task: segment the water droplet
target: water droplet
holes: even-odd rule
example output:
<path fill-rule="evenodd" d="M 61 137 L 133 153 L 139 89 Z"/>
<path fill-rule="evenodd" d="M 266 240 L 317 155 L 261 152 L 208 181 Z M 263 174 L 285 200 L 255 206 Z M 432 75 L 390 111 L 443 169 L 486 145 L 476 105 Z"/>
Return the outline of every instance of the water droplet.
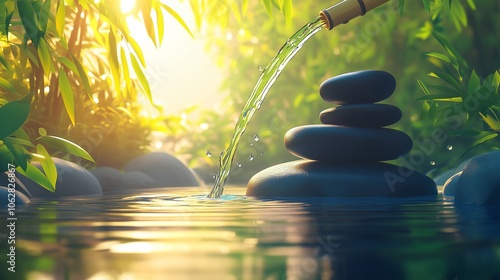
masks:
<path fill-rule="evenodd" d="M 242 167 L 242 164 L 240 163 L 236 163 L 237 167 Z"/>
<path fill-rule="evenodd" d="M 259 71 L 262 72 L 264 71 L 263 67 L 259 65 L 258 68 Z"/>
<path fill-rule="evenodd" d="M 258 135 L 256 134 L 255 133 L 253 140 L 254 138 L 254 141 L 258 142 L 260 139 Z"/>
<path fill-rule="evenodd" d="M 448 145 L 447 148 L 447 149 L 451 151 L 453 148 L 453 146 L 452 145 Z"/>
<path fill-rule="evenodd" d="M 264 154 L 264 152 L 260 152 L 260 154 L 258 155 L 263 156 Z"/>
<path fill-rule="evenodd" d="M 248 161 L 253 161 L 254 160 L 254 156 L 251 154 L 250 154 L 248 159 L 250 160 Z"/>
<path fill-rule="evenodd" d="M 214 173 L 212 177 L 213 179 L 217 179 L 217 174 Z"/>
<path fill-rule="evenodd" d="M 212 158 L 212 153 L 208 150 L 206 152 L 206 156 L 210 158 L 211 156 Z"/>
<path fill-rule="evenodd" d="M 434 166 L 435 164 L 436 166 L 436 162 L 434 161 L 430 161 L 430 165 Z"/>

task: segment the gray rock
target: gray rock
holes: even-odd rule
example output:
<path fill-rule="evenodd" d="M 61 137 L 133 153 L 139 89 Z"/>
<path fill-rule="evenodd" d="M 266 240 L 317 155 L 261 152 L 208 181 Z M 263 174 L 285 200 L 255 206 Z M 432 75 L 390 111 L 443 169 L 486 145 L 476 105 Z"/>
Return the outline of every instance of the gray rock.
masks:
<path fill-rule="evenodd" d="M 434 181 L 423 174 L 394 165 L 385 163 L 357 163 L 353 164 L 339 163 L 324 163 L 315 161 L 299 160 L 273 166 L 258 173 L 251 178 L 247 187 L 246 195 L 258 197 L 395 197 L 428 196 L 437 194 L 437 189 Z"/>
<path fill-rule="evenodd" d="M 401 131 L 385 128 L 367 128 L 347 127 L 332 125 L 308 125 L 291 128 L 285 135 L 285 147 L 293 154 L 303 158 L 328 162 L 366 162 L 381 161 L 395 159 L 408 153 L 412 147 L 412 140 L 408 135 Z"/>
<path fill-rule="evenodd" d="M 12 188 L 10 188 L 10 189 L 15 191 L 10 191 L 9 192 L 9 188 L 2 186 L 0 186 L 0 208 L 16 208 L 14 207 L 10 207 L 13 205 L 18 206 L 22 206 L 26 205 L 30 203 L 30 199 L 27 196 L 20 192 Z"/>
<path fill-rule="evenodd" d="M 320 113 L 320 121 L 324 124 L 328 124 L 358 127 L 381 127 L 391 125 L 396 123 L 402 118 L 402 112 L 398 107 L 386 104 L 350 104 L 348 105 L 343 105 L 327 109 Z"/>
<path fill-rule="evenodd" d="M 394 92 L 396 85 L 395 79 L 391 74 L 384 71 L 376 70 L 364 70 L 361 71 L 343 74 L 329 79 L 325 81 L 321 84 L 319 89 L 321 97 L 326 101 L 341 104 L 345 104 L 350 103 L 354 104 L 358 103 L 374 103 L 386 99 Z"/>
<path fill-rule="evenodd" d="M 124 174 L 120 171 L 115 168 L 111 167 L 98 167 L 89 171 L 96 177 L 99 182 L 103 191 L 104 192 L 118 190 L 122 183 L 123 178 L 122 178 Z"/>
<path fill-rule="evenodd" d="M 444 184 L 443 191 L 443 196 L 448 197 L 454 197 L 456 193 L 456 191 L 460 177 L 462 173 L 462 172 L 463 171 L 459 172 L 450 177 Z"/>
<path fill-rule="evenodd" d="M 132 160 L 123 167 L 124 172 L 140 171 L 150 176 L 156 183 L 155 187 L 184 186 L 198 186 L 199 184 L 193 174 L 183 163 L 173 156 L 169 154 L 160 152 L 154 152 L 140 156 Z"/>
<path fill-rule="evenodd" d="M 18 176 L 33 197 L 51 197 L 69 196 L 102 195 L 102 189 L 98 180 L 88 171 L 84 168 L 74 163 L 58 158 L 53 158 L 58 174 L 58 178 L 56 184 L 56 191 L 52 193 L 33 181 L 19 174 Z M 34 162 L 33 165 L 42 170 L 40 163 Z"/>
<path fill-rule="evenodd" d="M 123 180 L 120 189 L 140 189 L 153 188 L 158 187 L 158 183 L 152 178 L 148 175 L 143 172 L 137 171 L 133 171 L 123 174 Z"/>
<path fill-rule="evenodd" d="M 482 205 L 500 205 L 500 151 L 494 151 L 472 158 L 463 171 L 457 186 L 455 197 L 455 202 L 461 202 L 469 204 Z"/>

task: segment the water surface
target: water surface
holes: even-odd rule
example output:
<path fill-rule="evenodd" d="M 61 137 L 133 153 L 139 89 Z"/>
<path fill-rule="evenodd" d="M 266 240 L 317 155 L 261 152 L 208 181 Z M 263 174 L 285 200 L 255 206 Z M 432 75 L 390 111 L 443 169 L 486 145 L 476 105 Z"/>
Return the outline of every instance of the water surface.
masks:
<path fill-rule="evenodd" d="M 34 200 L 32 204 L 17 212 L 16 245 L 16 274 L 10 273 L 2 266 L 1 279 L 278 279 L 500 279 L 500 207 L 457 206 L 440 198 L 386 199 L 306 199 L 302 201 L 264 200 L 244 197 L 245 188 L 231 186 L 220 199 L 206 199 L 208 190 L 201 188 L 175 188 L 139 194 L 112 195 L 90 198 L 74 198 L 57 201 Z M 6 230 L 1 229 L 2 263 L 6 261 L 5 250 Z"/>

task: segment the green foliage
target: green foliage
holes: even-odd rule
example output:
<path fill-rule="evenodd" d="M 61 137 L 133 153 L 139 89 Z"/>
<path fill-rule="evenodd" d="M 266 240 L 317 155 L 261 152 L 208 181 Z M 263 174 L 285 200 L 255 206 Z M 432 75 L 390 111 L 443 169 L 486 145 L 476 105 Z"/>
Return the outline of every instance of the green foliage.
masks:
<path fill-rule="evenodd" d="M 500 123 L 498 117 L 500 106 L 499 90 L 500 84 L 500 70 L 496 71 L 492 74 L 482 80 L 478 75 L 475 70 L 470 68 L 465 60 L 455 48 L 446 40 L 435 32 L 434 36 L 447 52 L 445 53 L 429 53 L 430 60 L 439 70 L 428 75 L 438 79 L 439 84 L 435 85 L 425 86 L 421 81 L 420 84 L 426 96 L 419 98 L 427 103 L 427 115 L 431 116 L 435 123 L 446 122 L 452 119 L 456 120 L 463 117 L 464 127 L 455 128 L 454 135 L 472 137 L 474 141 L 464 154 L 482 144 L 486 144 L 491 141 L 494 147 L 498 142 L 498 133 L 500 130 Z M 481 118 L 487 126 L 478 126 L 477 123 Z"/>
<path fill-rule="evenodd" d="M 144 74 L 145 62 L 140 46 L 130 35 L 127 17 L 120 14 L 120 0 L 53 1 L 49 0 L 7 0 L 0 2 L 0 109 L 0 143 L 1 163 L 0 172 L 7 168 L 7 163 L 15 163 L 19 171 L 49 190 L 54 191 L 57 174 L 51 155 L 66 157 L 73 155 L 85 161 L 80 163 L 85 165 L 97 158 L 97 163 L 120 167 L 132 157 L 144 152 L 148 142 L 152 124 L 147 120 L 140 120 L 141 107 L 136 104 L 141 96 L 152 102 L 151 90 Z M 164 35 L 163 18 L 165 12 L 173 16 L 189 32 L 186 23 L 173 9 L 157 0 L 138 1 L 129 15 L 143 23 L 145 29 L 151 40 L 157 45 L 161 45 Z M 98 126 L 101 132 L 106 127 L 115 126 L 119 127 L 89 144 L 90 134 Z M 43 172 L 32 166 L 31 161 L 39 161 Z M 107 146 L 101 156 L 95 155 Z M 133 72 L 138 79 L 129 78 Z M 80 142 L 93 154 L 84 150 Z"/>

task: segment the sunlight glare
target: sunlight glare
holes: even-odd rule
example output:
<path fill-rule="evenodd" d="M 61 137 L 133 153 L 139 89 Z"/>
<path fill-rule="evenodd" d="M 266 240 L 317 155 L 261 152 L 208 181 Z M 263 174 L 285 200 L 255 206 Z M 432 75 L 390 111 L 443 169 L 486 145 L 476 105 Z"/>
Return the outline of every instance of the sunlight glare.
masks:
<path fill-rule="evenodd" d="M 136 4 L 136 0 L 121 0 L 120 5 L 121 12 L 124 14 L 127 14 L 131 12 L 135 8 Z"/>

